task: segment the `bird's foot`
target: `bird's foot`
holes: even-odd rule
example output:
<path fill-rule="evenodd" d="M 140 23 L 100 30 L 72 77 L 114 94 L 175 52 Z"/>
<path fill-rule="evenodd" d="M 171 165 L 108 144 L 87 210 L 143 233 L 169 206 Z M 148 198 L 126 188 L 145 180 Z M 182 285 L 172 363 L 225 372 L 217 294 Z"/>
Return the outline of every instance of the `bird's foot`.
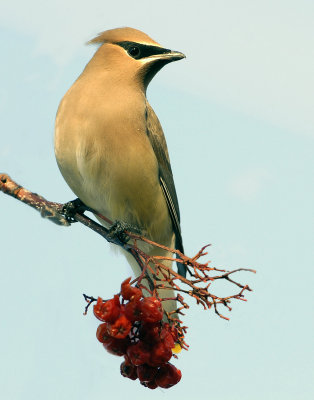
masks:
<path fill-rule="evenodd" d="M 64 215 L 68 222 L 72 223 L 77 222 L 73 216 L 77 213 L 83 214 L 89 208 L 78 198 L 75 199 L 75 200 L 65 203 L 62 210 L 63 215 Z"/>
<path fill-rule="evenodd" d="M 117 238 L 122 242 L 126 244 L 129 240 L 130 238 L 126 231 L 133 232 L 137 234 L 141 234 L 141 230 L 139 228 L 127 223 L 118 220 L 113 223 L 109 229 L 109 238 L 113 238 L 111 239 Z"/>

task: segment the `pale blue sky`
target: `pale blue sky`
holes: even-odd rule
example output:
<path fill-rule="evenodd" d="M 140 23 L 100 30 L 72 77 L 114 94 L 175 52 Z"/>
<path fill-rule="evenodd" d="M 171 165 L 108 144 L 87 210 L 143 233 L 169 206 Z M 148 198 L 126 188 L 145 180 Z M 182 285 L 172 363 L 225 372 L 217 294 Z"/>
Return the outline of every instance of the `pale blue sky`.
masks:
<path fill-rule="evenodd" d="M 183 378 L 179 385 L 168 391 L 149 391 L 135 382 L 124 379 L 119 374 L 120 359 L 105 353 L 94 337 L 97 323 L 91 314 L 84 318 L 82 293 L 109 296 L 119 290 L 119 283 L 131 273 L 125 261 L 110 251 L 106 242 L 77 224 L 69 228 L 60 228 L 42 219 L 31 209 L 0 193 L 1 276 L 0 397 L 9 400 L 30 400 L 42 398 L 46 400 L 92 400 L 111 396 L 119 400 L 125 397 L 187 399 L 198 397 L 221 400 L 308 400 L 313 398 L 313 250 L 313 182 L 314 94 L 314 2 L 304 1 L 175 1 L 158 3 L 118 1 L 113 5 L 105 1 L 55 1 L 49 4 L 34 0 L 26 2 L 1 0 L 0 5 L 0 36 L 2 55 L 0 67 L 0 171 L 9 173 L 16 181 L 52 200 L 63 202 L 74 198 L 58 170 L 53 154 L 53 123 L 59 101 L 93 54 L 94 48 L 83 46 L 85 42 L 102 30 L 126 25 L 141 29 L 165 46 L 184 52 L 187 59 L 164 68 L 149 86 L 148 97 L 161 121 L 167 138 L 181 210 L 183 236 L 187 253 L 194 254 L 203 244 L 212 243 L 209 256 L 215 266 L 256 268 L 258 275 L 241 274 L 238 278 L 254 287 L 247 303 L 234 303 L 230 321 L 226 322 L 194 305 L 184 320 L 190 328 L 187 337 L 191 350 L 182 353 L 176 365 L 182 370 Z M 222 285 L 216 290 L 225 292 L 227 288 Z"/>

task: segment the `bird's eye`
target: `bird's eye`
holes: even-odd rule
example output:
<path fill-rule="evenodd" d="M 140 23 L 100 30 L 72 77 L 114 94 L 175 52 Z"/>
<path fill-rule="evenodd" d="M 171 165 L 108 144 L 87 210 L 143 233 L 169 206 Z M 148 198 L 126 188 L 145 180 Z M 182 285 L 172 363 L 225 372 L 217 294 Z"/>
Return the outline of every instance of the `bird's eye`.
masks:
<path fill-rule="evenodd" d="M 139 58 L 140 54 L 140 50 L 139 47 L 135 46 L 130 46 L 128 50 L 128 54 L 132 57 L 136 59 Z"/>

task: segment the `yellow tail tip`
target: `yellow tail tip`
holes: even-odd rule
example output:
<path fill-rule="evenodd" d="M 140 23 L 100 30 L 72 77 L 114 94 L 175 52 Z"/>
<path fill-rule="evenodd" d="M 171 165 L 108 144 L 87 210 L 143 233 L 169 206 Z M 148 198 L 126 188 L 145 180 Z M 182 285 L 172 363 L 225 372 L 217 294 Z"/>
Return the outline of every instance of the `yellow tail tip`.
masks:
<path fill-rule="evenodd" d="M 179 343 L 175 343 L 175 345 L 172 349 L 172 352 L 176 354 L 180 353 L 182 349 L 181 345 Z"/>

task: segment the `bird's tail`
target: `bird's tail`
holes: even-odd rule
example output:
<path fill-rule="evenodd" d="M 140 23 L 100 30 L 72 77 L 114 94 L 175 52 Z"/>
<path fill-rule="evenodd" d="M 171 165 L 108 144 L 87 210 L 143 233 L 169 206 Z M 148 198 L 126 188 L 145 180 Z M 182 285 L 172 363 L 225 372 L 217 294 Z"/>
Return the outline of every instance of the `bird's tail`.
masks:
<path fill-rule="evenodd" d="M 167 298 L 175 299 L 176 295 L 172 287 L 166 280 L 161 282 L 165 287 L 165 288 L 157 290 L 158 296 L 162 299 L 169 299 Z M 171 252 L 167 252 L 161 249 L 157 248 L 151 248 L 148 252 L 146 248 L 145 250 L 149 255 L 154 256 L 158 256 L 173 257 L 173 254 Z M 139 266 L 133 257 L 128 253 L 126 253 L 127 260 L 131 266 L 134 273 L 136 277 L 140 275 L 141 271 Z M 178 306 L 176 300 L 166 300 L 162 302 L 164 310 L 169 313 L 176 310 Z M 172 268 L 172 262 L 167 260 L 162 260 L 161 263 L 166 266 Z M 146 279 L 142 281 L 143 285 L 149 287 L 149 283 Z M 156 275 L 160 279 L 164 279 L 163 275 L 160 273 Z M 150 294 L 144 290 L 143 292 L 145 296 L 150 296 Z M 178 318 L 176 314 L 172 314 L 172 317 Z M 151 278 L 151 274 L 149 271 L 149 275 Z M 154 269 L 153 265 L 150 266 Z"/>

